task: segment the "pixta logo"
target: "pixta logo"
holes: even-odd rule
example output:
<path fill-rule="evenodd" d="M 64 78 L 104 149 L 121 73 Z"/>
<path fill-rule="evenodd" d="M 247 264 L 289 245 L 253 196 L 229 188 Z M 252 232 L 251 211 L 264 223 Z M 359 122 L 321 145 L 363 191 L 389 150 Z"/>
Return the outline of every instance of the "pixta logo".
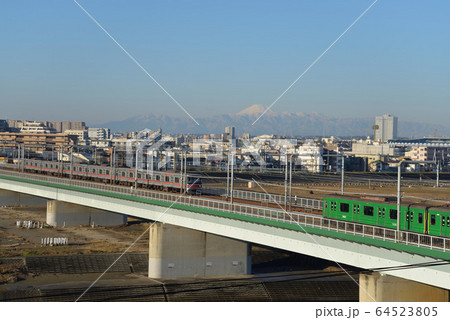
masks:
<path fill-rule="evenodd" d="M 128 139 L 126 143 L 126 163 L 127 167 L 132 167 L 137 168 L 138 171 L 145 171 L 150 172 L 154 170 L 160 170 L 165 167 L 171 162 L 170 152 L 171 148 L 166 145 L 171 139 L 162 135 L 161 131 L 154 132 L 149 129 L 145 129 L 138 132 L 132 139 Z M 164 149 L 164 157 L 162 161 L 158 157 L 158 152 Z"/>

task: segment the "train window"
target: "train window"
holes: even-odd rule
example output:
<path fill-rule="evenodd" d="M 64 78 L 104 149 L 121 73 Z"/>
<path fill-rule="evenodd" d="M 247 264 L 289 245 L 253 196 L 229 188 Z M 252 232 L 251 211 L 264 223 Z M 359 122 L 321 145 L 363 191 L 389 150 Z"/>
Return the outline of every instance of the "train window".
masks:
<path fill-rule="evenodd" d="M 92 169 L 92 173 L 96 174 L 94 173 L 96 173 L 96 169 Z"/>
<path fill-rule="evenodd" d="M 165 179 L 166 182 L 169 182 L 170 181 L 170 177 L 168 176 L 166 176 Z"/>
<path fill-rule="evenodd" d="M 435 225 L 436 223 L 436 217 L 433 213 L 430 218 L 430 223 L 431 225 Z"/>
<path fill-rule="evenodd" d="M 450 217 L 447 217 L 447 227 L 450 227 Z"/>
<path fill-rule="evenodd" d="M 350 212 L 349 211 L 349 204 L 347 203 L 340 203 L 340 211 L 346 213 Z"/>
<path fill-rule="evenodd" d="M 109 175 L 109 170 L 106 170 L 106 175 Z"/>
<path fill-rule="evenodd" d="M 381 208 L 378 208 L 378 216 L 381 217 L 382 213 Z"/>
<path fill-rule="evenodd" d="M 382 211 L 382 215 L 384 219 L 385 216 L 386 208 L 383 208 Z"/>
<path fill-rule="evenodd" d="M 419 213 L 418 216 L 418 223 L 421 224 L 423 223 L 423 213 Z"/>
<path fill-rule="evenodd" d="M 175 177 L 175 183 L 179 183 L 179 178 L 177 177 Z M 325 203 L 325 209 L 326 207 L 326 201 Z"/>
<path fill-rule="evenodd" d="M 364 206 L 364 215 L 371 216 L 375 215 L 374 214 L 374 208 L 371 206 Z"/>
<path fill-rule="evenodd" d="M 445 217 L 442 217 L 442 226 L 445 226 Z"/>
<path fill-rule="evenodd" d="M 414 213 L 412 212 L 411 211 L 410 220 L 412 223 L 414 219 L 413 220 L 414 216 Z"/>
<path fill-rule="evenodd" d="M 99 169 L 99 174 L 103 174 L 103 170 L 101 169 Z"/>
<path fill-rule="evenodd" d="M 142 177 L 141 173 L 138 173 L 137 177 L 139 178 L 137 179 L 141 179 Z"/>
<path fill-rule="evenodd" d="M 397 220 L 397 210 L 395 209 L 390 209 L 389 211 L 389 215 L 390 219 L 395 220 Z"/>
<path fill-rule="evenodd" d="M 159 181 L 160 181 L 160 176 L 158 175 L 156 175 L 156 180 Z"/>
<path fill-rule="evenodd" d="M 129 175 L 130 178 L 133 178 L 134 176 L 132 172 L 130 172 Z"/>

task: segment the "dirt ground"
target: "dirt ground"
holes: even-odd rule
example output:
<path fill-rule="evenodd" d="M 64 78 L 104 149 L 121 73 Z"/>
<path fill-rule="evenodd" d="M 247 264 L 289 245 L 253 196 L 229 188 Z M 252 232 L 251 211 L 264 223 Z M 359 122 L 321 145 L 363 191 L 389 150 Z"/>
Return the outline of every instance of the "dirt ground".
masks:
<path fill-rule="evenodd" d="M 56 228 L 46 225 L 42 228 L 23 228 L 16 225 L 16 221 L 31 221 L 45 224 L 46 216 L 46 207 L 1 207 L 0 212 L 0 254 L 0 258 L 17 257 L 32 255 L 68 255 L 124 252 L 140 235 L 144 235 L 127 252 L 148 252 L 148 230 L 150 222 L 129 217 L 127 225 L 108 227 L 72 227 Z M 0 264 L 0 283 L 12 283 L 35 276 L 29 273 L 19 264 Z M 41 246 L 41 238 L 56 237 L 68 238 L 69 245 L 59 246 Z"/>
<path fill-rule="evenodd" d="M 0 257 L 7 257 L 33 255 L 78 254 L 101 253 L 111 253 L 122 252 L 127 248 L 143 233 L 147 230 L 150 225 L 148 221 L 130 218 L 127 225 L 111 227 L 65 227 L 56 228 L 48 226 L 41 228 L 28 229 L 15 226 L 17 221 L 29 221 L 45 223 L 46 217 L 46 208 L 22 207 L 4 207 L 0 209 L 1 220 L 0 218 Z M 41 246 L 41 239 L 47 237 L 59 237 L 68 238 L 69 245 L 61 246 Z M 148 252 L 148 231 L 142 237 L 128 252 Z"/>

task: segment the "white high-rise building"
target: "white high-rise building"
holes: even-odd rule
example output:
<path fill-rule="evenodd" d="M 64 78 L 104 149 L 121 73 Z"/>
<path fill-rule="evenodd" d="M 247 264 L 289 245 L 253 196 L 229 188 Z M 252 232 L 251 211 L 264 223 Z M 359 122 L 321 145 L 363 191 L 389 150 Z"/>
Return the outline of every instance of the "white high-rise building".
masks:
<path fill-rule="evenodd" d="M 393 139 L 397 139 L 397 126 L 398 118 L 391 115 L 387 114 L 385 115 L 376 117 L 375 127 L 375 134 L 374 141 L 386 142 Z"/>
<path fill-rule="evenodd" d="M 230 127 L 225 127 L 225 131 L 224 138 L 228 140 L 236 139 L 235 138 L 235 127 L 229 126 Z"/>

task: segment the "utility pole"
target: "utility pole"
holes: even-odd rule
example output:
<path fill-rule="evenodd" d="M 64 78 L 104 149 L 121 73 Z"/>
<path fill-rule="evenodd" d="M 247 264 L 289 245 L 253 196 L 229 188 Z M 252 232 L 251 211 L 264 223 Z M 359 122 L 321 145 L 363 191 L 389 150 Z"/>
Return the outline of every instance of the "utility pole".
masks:
<path fill-rule="evenodd" d="M 113 180 L 113 176 L 115 179 L 114 168 L 114 161 L 115 163 L 114 155 L 115 157 L 114 147 L 111 147 L 110 158 L 110 184 L 113 184 L 114 178 Z"/>
<path fill-rule="evenodd" d="M 227 158 L 227 178 L 226 195 L 226 200 L 228 201 L 229 196 L 230 180 L 229 182 L 230 176 L 230 155 L 228 151 Z"/>
<path fill-rule="evenodd" d="M 135 190 L 137 187 L 137 183 L 138 167 L 138 149 L 139 149 L 137 144 L 137 142 L 135 147 L 136 149 L 136 153 L 135 158 L 136 156 L 135 165 Z"/>
<path fill-rule="evenodd" d="M 342 162 L 341 167 L 341 195 L 344 195 L 344 169 L 345 171 L 344 166 L 345 168 L 344 161 L 345 163 L 344 159 L 344 155 L 342 152 L 342 156 L 341 161 Z"/>
<path fill-rule="evenodd" d="M 180 155 L 180 183 L 181 185 L 180 190 L 180 194 L 184 193 L 183 192 L 184 186 L 184 181 L 183 177 L 184 173 L 183 171 L 184 169 L 183 165 L 184 159 L 184 152 L 182 151 Z"/>
<path fill-rule="evenodd" d="M 17 171 L 19 172 L 21 171 L 20 168 L 21 170 L 20 165 L 21 165 L 20 162 L 20 154 L 21 152 L 20 145 L 21 144 L 17 143 Z"/>
<path fill-rule="evenodd" d="M 187 192 L 189 191 L 189 187 L 187 175 L 187 150 L 184 154 L 185 158 L 184 163 L 184 179 L 186 191 Z"/>
<path fill-rule="evenodd" d="M 234 160 L 235 156 L 236 155 L 232 154 L 231 163 L 231 189 L 230 196 L 231 204 L 233 204 L 233 198 L 234 182 Z"/>
<path fill-rule="evenodd" d="M 71 146 L 70 151 L 71 149 L 70 156 L 70 180 L 72 180 L 73 164 L 73 146 Z"/>
<path fill-rule="evenodd" d="M 401 205 L 401 167 L 403 163 L 404 159 L 399 162 L 398 169 L 398 177 L 397 190 L 397 226 L 396 241 L 398 242 L 400 239 L 399 234 L 400 236 L 400 221 L 401 211 L 400 213 Z"/>
<path fill-rule="evenodd" d="M 19 144 L 18 147 L 18 170 L 19 172 L 23 172 L 24 162 L 24 144 Z"/>
<path fill-rule="evenodd" d="M 439 188 L 439 180 L 440 176 L 439 178 L 440 170 L 440 160 L 436 159 L 437 161 L 436 166 L 437 164 L 437 168 L 436 183 L 436 188 Z"/>
<path fill-rule="evenodd" d="M 21 149 L 19 148 L 21 148 L 19 143 L 17 143 L 17 171 L 20 172 L 20 155 L 21 151 L 20 151 Z"/>
<path fill-rule="evenodd" d="M 64 172 L 64 163 L 63 159 L 64 155 L 63 152 L 64 154 L 64 147 L 65 146 L 61 145 L 61 152 L 59 162 L 60 160 L 60 177 L 62 177 Z"/>
<path fill-rule="evenodd" d="M 285 188 L 284 197 L 285 203 L 284 207 L 286 211 L 287 209 L 287 204 L 288 200 L 287 196 L 288 196 L 287 192 L 288 188 L 288 156 L 286 153 L 286 157 L 285 174 Z"/>
<path fill-rule="evenodd" d="M 293 210 L 292 209 L 292 155 L 290 156 L 289 169 L 289 211 Z"/>

